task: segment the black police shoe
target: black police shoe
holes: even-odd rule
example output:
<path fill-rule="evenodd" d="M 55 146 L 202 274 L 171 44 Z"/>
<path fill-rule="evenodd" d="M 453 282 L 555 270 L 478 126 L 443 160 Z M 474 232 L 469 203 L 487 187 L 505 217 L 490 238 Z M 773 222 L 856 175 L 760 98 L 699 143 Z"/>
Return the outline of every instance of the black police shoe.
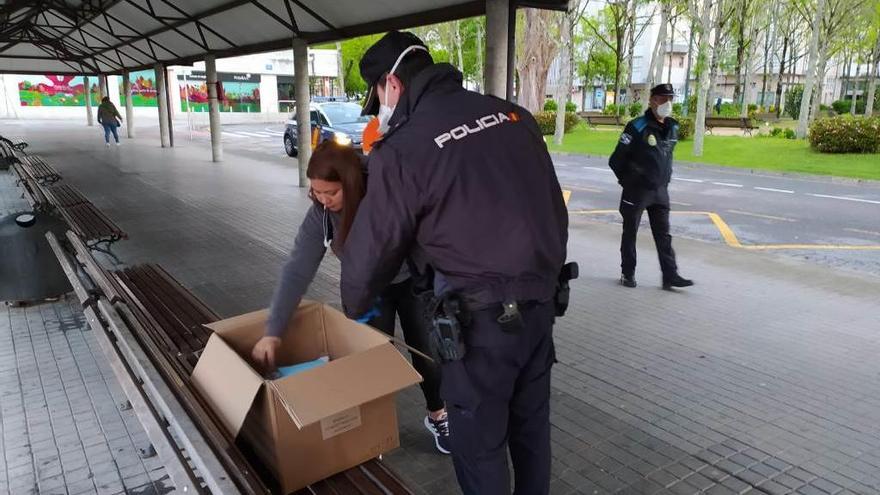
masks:
<path fill-rule="evenodd" d="M 668 277 L 664 277 L 663 282 L 663 290 L 672 290 L 673 287 L 678 288 L 689 287 L 694 285 L 693 281 L 682 277 L 677 273 L 672 276 Z"/>
<path fill-rule="evenodd" d="M 637 285 L 634 275 L 629 275 L 623 274 L 621 277 L 620 282 L 623 286 L 631 288 L 635 288 Z"/>

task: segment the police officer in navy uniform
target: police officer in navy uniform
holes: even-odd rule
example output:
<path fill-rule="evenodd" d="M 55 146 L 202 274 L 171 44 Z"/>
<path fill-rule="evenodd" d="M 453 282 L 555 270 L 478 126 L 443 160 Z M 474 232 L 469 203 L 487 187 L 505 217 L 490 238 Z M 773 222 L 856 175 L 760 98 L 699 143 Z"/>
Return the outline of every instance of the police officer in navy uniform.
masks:
<path fill-rule="evenodd" d="M 371 88 L 363 112 L 378 115 L 383 138 L 375 143 L 369 156 L 367 189 L 342 254 L 341 297 L 345 311 L 351 318 L 365 313 L 408 257 L 418 272 L 434 270 L 433 291 L 439 301 L 434 330 L 442 367 L 441 395 L 447 405 L 453 460 L 459 484 L 464 494 L 509 495 L 511 491 L 507 449 L 513 462 L 515 494 L 534 495 L 548 494 L 551 462 L 549 408 L 551 366 L 556 361 L 552 333 L 560 276 L 566 257 L 568 217 L 555 171 L 535 119 L 525 109 L 501 99 L 464 90 L 461 73 L 450 64 L 434 63 L 423 42 L 410 33 L 390 32 L 368 49 L 360 63 L 361 74 Z"/>
<path fill-rule="evenodd" d="M 674 92 L 672 84 L 659 84 L 651 89 L 650 106 L 643 115 L 627 124 L 611 157 L 609 163 L 623 189 L 619 209 L 623 219 L 623 230 L 621 244 L 621 284 L 632 288 L 636 287 L 635 273 L 636 263 L 636 238 L 643 211 L 647 210 L 661 268 L 663 289 L 670 290 L 674 287 L 689 287 L 694 282 L 679 275 L 669 232 L 669 219 L 670 205 L 668 187 L 672 174 L 673 152 L 679 136 L 679 123 L 671 117 Z"/>

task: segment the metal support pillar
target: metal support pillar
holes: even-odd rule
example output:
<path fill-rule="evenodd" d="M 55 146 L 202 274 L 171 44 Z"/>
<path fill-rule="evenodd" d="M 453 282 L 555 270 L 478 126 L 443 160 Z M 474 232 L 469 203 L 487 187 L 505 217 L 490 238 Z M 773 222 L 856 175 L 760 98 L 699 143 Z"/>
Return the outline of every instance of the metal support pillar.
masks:
<path fill-rule="evenodd" d="M 90 84 L 88 76 L 83 76 L 84 94 L 85 100 L 85 104 L 87 116 L 87 126 L 94 126 L 94 119 L 92 110 L 91 93 L 90 88 Z"/>
<path fill-rule="evenodd" d="M 168 124 L 169 146 L 174 148 L 174 136 L 173 123 L 174 111 L 171 87 L 172 89 L 172 85 L 169 68 L 165 67 L 164 73 L 165 77 L 165 83 L 166 90 L 165 90 Z"/>
<path fill-rule="evenodd" d="M 160 139 L 162 148 L 170 146 L 168 130 L 168 124 L 167 91 L 167 87 L 165 79 L 165 72 L 162 64 L 156 64 L 154 67 L 155 78 L 157 85 L 157 97 L 159 117 Z"/>
<path fill-rule="evenodd" d="M 299 187 L 307 187 L 308 181 L 306 174 L 308 163 L 311 156 L 311 133 L 310 110 L 308 45 L 305 40 L 298 38 L 293 38 L 293 45 L 296 113 L 298 161 L 299 173 Z"/>
<path fill-rule="evenodd" d="M 105 97 L 109 96 L 108 85 L 107 75 L 98 75 L 99 83 L 99 87 L 101 101 Z"/>
<path fill-rule="evenodd" d="M 216 59 L 215 55 L 207 55 L 205 59 L 206 77 L 209 100 L 209 116 L 212 152 L 212 158 L 213 162 L 220 162 L 223 158 L 223 153 L 221 137 L 222 132 L 221 129 L 217 82 Z"/>
<path fill-rule="evenodd" d="M 128 138 L 134 138 L 135 134 L 133 118 L 134 118 L 133 104 L 131 94 L 131 90 L 130 75 L 129 71 L 123 71 L 123 91 L 125 99 L 125 118 Z"/>
<path fill-rule="evenodd" d="M 486 0 L 486 51 L 485 74 L 485 93 L 502 98 L 507 96 L 507 87 L 506 89 L 508 54 L 508 28 L 510 4 L 510 0 Z"/>

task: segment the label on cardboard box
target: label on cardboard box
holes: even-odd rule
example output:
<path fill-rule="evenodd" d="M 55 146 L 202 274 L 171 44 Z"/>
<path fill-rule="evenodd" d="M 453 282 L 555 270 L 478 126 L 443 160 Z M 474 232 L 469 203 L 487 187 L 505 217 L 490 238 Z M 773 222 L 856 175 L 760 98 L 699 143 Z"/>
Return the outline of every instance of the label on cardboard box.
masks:
<path fill-rule="evenodd" d="M 360 406 L 357 406 L 326 418 L 320 421 L 323 440 L 326 440 L 361 426 L 362 422 L 361 415 Z"/>

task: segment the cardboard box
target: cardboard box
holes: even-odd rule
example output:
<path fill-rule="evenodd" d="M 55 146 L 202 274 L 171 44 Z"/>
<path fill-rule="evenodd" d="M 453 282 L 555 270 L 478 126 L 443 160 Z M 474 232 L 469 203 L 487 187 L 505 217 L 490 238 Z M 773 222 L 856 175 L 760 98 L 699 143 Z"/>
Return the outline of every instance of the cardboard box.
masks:
<path fill-rule="evenodd" d="M 366 461 L 399 446 L 399 440 L 394 393 L 421 381 L 421 377 L 383 334 L 349 319 L 332 307 L 304 300 L 284 336 L 277 360 L 277 365 L 290 365 L 329 355 L 330 363 L 278 380 L 264 380 L 249 362 L 251 349 L 265 332 L 266 310 L 242 315 L 207 325 L 214 331 L 194 370 L 192 379 L 231 433 L 242 436 L 277 480 L 284 493 L 289 493 Z"/>

